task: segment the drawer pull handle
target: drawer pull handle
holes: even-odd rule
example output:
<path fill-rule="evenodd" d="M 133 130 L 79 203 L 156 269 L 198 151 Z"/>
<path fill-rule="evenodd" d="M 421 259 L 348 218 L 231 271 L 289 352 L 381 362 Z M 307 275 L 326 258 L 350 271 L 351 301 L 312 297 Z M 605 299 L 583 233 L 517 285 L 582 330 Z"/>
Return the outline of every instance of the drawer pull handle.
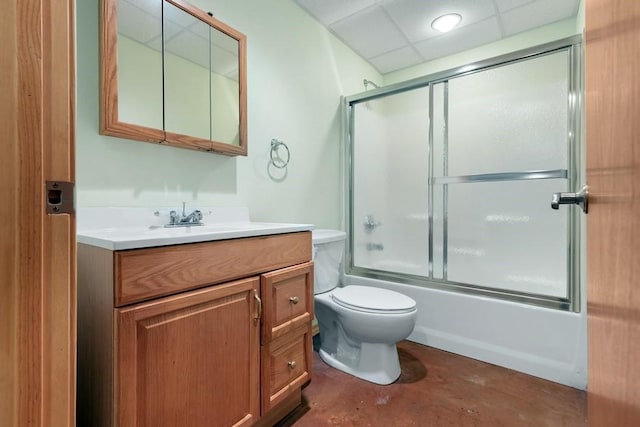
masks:
<path fill-rule="evenodd" d="M 294 296 L 289 298 L 289 301 L 294 304 L 298 304 L 299 302 L 299 298 L 296 296 Z"/>
<path fill-rule="evenodd" d="M 289 360 L 288 365 L 291 370 L 294 370 L 296 368 L 297 364 L 295 361 L 290 361 Z"/>
<path fill-rule="evenodd" d="M 257 317 L 254 317 L 254 320 L 258 321 L 259 320 L 262 318 L 262 301 L 258 294 L 257 290 L 254 289 L 254 298 L 256 301 L 257 308 L 258 314 L 257 312 Z"/>

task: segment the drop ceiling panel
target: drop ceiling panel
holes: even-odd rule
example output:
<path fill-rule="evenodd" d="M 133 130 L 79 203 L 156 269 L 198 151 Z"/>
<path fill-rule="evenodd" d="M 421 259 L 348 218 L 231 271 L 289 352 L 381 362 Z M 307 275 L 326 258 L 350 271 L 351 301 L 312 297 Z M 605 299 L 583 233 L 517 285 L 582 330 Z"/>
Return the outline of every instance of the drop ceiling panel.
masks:
<path fill-rule="evenodd" d="M 239 45 L 238 41 L 229 36 L 224 33 L 213 28 L 211 28 L 210 38 L 212 45 L 215 45 L 229 52 L 233 53 L 237 55 Z"/>
<path fill-rule="evenodd" d="M 406 46 L 406 41 L 402 34 L 395 26 L 383 10 L 379 7 L 375 7 L 351 16 L 330 26 L 330 29 L 334 32 L 353 49 L 365 58 L 369 58 Z"/>
<path fill-rule="evenodd" d="M 238 57 L 226 50 L 212 44 L 211 47 L 211 70 L 214 72 L 228 77 L 237 75 L 238 71 Z"/>
<path fill-rule="evenodd" d="M 296 0 L 297 3 L 305 9 L 322 24 L 327 26 L 352 15 L 378 3 L 379 2 L 375 0 Z"/>
<path fill-rule="evenodd" d="M 408 46 L 374 57 L 369 60 L 380 73 L 385 73 L 421 63 L 423 60 L 420 55 L 419 56 L 413 48 Z"/>
<path fill-rule="evenodd" d="M 164 11 L 164 18 L 165 22 L 169 21 L 183 28 L 186 28 L 197 22 L 203 23 L 190 14 L 177 7 L 165 2 Z"/>
<path fill-rule="evenodd" d="M 209 39 L 211 51 L 213 71 L 237 80 L 238 76 L 237 58 L 238 42 L 234 39 L 219 31 L 210 31 L 210 27 L 206 24 L 187 13 L 170 5 L 165 10 L 165 26 L 164 31 L 167 51 L 205 68 L 209 68 Z M 162 51 L 162 27 L 160 3 L 156 1 L 146 0 L 141 0 L 135 4 L 127 0 L 120 0 L 118 5 L 119 9 L 119 33 L 143 44 L 157 51 Z M 153 10 L 143 8 L 148 4 L 155 6 Z"/>
<path fill-rule="evenodd" d="M 536 0 L 495 0 L 496 4 L 498 7 L 499 12 L 504 12 L 515 8 L 520 7 L 526 4 L 534 2 Z"/>
<path fill-rule="evenodd" d="M 165 39 L 170 40 L 183 31 L 180 27 L 173 23 L 168 20 L 165 24 L 164 29 Z M 158 51 L 162 51 L 162 35 L 160 34 L 148 42 L 147 45 L 151 48 Z"/>
<path fill-rule="evenodd" d="M 502 14 L 505 35 L 511 35 L 538 27 L 543 25 L 575 16 L 577 12 L 579 0 L 539 0 L 518 8 L 512 9 Z"/>
<path fill-rule="evenodd" d="M 501 37 L 501 32 L 496 18 L 492 17 L 484 21 L 464 27 L 452 32 L 417 43 L 414 45 L 421 55 L 427 60 L 453 54 L 499 40 Z"/>
<path fill-rule="evenodd" d="M 202 25 L 195 25 L 197 21 L 197 23 L 201 23 L 202 21 L 197 20 L 187 28 L 199 36 L 205 39 L 209 39 L 210 35 L 210 29 L 209 25 L 204 24 Z"/>
<path fill-rule="evenodd" d="M 155 11 L 140 9 L 142 8 L 125 1 L 120 1 L 118 5 L 119 10 L 118 23 L 118 32 L 126 36 L 143 44 L 161 35 L 162 31 L 162 23 L 160 18 L 154 16 Z"/>
<path fill-rule="evenodd" d="M 207 40 L 190 31 L 183 31 L 171 40 L 165 42 L 165 50 L 170 53 L 172 53 L 207 69 L 209 68 L 209 44 Z"/>
<path fill-rule="evenodd" d="M 398 26 L 404 33 L 410 42 L 416 42 L 443 34 L 431 28 L 431 22 L 436 18 L 448 13 L 459 13 L 463 18 L 458 28 L 482 21 L 495 14 L 495 7 L 492 0 L 455 0 L 432 2 L 421 0 L 398 0 L 391 2 L 385 3 L 384 7 Z"/>
<path fill-rule="evenodd" d="M 162 18 L 162 3 L 156 0 L 118 0 L 118 13 L 121 14 L 124 7 L 132 6 L 144 11 L 149 14 L 157 18 Z"/>

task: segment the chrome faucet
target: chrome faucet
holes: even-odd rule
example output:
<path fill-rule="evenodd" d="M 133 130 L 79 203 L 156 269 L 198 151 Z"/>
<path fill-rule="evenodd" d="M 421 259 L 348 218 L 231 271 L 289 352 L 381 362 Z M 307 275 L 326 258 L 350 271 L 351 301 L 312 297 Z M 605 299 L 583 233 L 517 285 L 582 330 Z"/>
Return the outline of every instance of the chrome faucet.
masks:
<path fill-rule="evenodd" d="M 205 225 L 201 221 L 203 217 L 201 210 L 195 210 L 187 215 L 186 212 L 186 204 L 187 203 L 183 202 L 182 215 L 178 214 L 175 210 L 170 211 L 170 222 L 163 227 L 169 228 L 174 227 L 199 226 Z"/>

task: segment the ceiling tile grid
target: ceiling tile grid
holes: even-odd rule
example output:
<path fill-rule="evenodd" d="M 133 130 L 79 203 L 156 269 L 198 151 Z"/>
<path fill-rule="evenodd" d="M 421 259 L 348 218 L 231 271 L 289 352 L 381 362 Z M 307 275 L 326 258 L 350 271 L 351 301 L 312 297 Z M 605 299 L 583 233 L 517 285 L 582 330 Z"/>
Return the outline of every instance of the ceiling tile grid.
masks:
<path fill-rule="evenodd" d="M 426 61 L 450 55 L 507 37 L 525 31 L 554 22 L 573 17 L 578 13 L 579 0 L 369 0 L 293 0 L 383 74 L 394 71 Z M 453 31 L 443 34 L 431 29 L 431 21 L 446 13 L 459 13 L 463 20 Z"/>
<path fill-rule="evenodd" d="M 407 41 L 402 33 L 388 16 L 382 8 L 378 7 L 366 9 L 336 23 L 330 25 L 329 28 L 358 53 L 367 59 L 380 54 L 407 46 Z"/>
<path fill-rule="evenodd" d="M 579 7 L 579 0 L 539 0 L 502 13 L 505 30 L 507 36 L 528 30 L 553 22 L 569 18 L 576 15 Z M 552 16 L 552 21 L 548 18 Z"/>

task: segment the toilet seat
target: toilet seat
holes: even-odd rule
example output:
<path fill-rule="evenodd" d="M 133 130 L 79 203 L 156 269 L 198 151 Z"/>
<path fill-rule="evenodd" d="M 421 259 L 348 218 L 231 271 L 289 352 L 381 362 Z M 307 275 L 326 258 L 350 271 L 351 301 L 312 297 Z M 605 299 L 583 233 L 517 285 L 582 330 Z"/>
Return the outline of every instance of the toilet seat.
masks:
<path fill-rule="evenodd" d="M 350 285 L 342 288 L 338 288 L 334 289 L 331 295 L 335 303 L 349 309 L 365 312 L 383 314 L 396 314 L 412 312 L 416 309 L 416 302 L 408 296 L 389 290 L 365 286 Z"/>

